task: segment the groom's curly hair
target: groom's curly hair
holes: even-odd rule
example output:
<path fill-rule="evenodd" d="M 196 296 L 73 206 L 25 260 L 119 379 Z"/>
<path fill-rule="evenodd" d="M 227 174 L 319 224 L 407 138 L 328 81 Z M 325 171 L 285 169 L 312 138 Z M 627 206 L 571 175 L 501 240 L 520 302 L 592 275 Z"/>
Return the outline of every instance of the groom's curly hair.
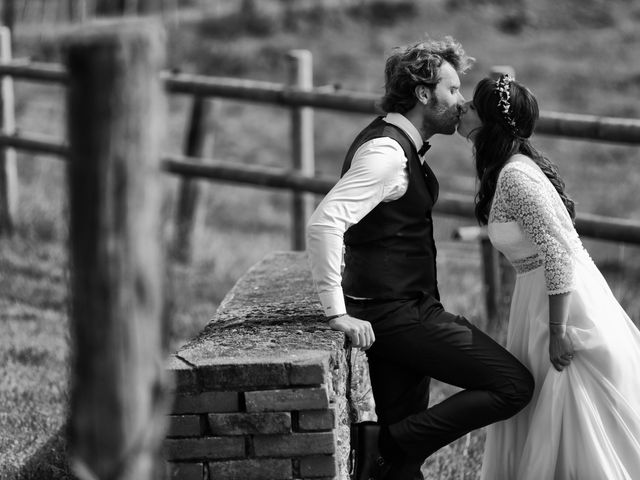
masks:
<path fill-rule="evenodd" d="M 446 36 L 439 40 L 431 39 L 403 47 L 396 48 L 386 61 L 385 72 L 385 93 L 380 102 L 381 109 L 385 112 L 395 112 L 403 114 L 412 109 L 417 101 L 414 88 L 419 85 L 426 85 L 433 90 L 440 80 L 440 67 L 445 61 L 451 64 L 458 74 L 464 74 L 476 60 L 472 57 L 467 56 L 460 43 L 450 36 Z"/>

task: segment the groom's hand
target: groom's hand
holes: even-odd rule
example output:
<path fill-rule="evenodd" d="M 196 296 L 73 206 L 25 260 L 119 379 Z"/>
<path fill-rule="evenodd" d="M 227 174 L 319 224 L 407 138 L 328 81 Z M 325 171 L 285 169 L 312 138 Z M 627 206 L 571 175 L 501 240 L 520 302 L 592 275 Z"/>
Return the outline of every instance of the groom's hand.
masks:
<path fill-rule="evenodd" d="M 367 350 L 375 342 L 375 336 L 370 322 L 352 317 L 348 315 L 343 315 L 329 321 L 329 325 L 332 329 L 344 332 L 349 338 L 353 347 L 358 347 Z"/>

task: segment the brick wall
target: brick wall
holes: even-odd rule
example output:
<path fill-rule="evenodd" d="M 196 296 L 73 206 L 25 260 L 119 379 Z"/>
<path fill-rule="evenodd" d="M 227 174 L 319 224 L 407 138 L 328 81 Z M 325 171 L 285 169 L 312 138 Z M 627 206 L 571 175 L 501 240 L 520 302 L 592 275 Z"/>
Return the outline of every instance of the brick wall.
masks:
<path fill-rule="evenodd" d="M 175 393 L 164 449 L 169 478 L 185 480 L 268 479 L 348 479 L 349 417 L 346 398 L 347 366 L 343 335 L 330 329 L 324 324 L 304 255 L 300 253 L 278 253 L 268 257 L 250 270 L 230 291 L 213 319 L 200 335 L 171 356 L 167 365 L 175 380 Z"/>

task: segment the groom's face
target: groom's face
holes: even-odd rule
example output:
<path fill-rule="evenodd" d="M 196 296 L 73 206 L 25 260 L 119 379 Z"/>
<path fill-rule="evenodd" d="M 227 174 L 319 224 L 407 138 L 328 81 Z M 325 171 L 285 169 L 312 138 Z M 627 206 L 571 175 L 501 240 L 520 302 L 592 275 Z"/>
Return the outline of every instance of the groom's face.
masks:
<path fill-rule="evenodd" d="M 423 123 L 423 128 L 427 131 L 444 134 L 453 134 L 460 120 L 460 115 L 465 101 L 460 91 L 460 80 L 457 73 L 451 64 L 444 62 L 440 69 L 440 80 L 436 87 L 431 90 L 428 100 L 424 108 Z"/>

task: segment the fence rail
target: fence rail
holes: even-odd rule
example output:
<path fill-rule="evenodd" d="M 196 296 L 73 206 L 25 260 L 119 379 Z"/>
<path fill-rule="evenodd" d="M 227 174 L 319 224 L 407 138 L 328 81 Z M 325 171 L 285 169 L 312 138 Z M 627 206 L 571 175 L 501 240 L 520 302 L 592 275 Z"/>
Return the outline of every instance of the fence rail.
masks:
<path fill-rule="evenodd" d="M 165 155 L 160 165 L 165 172 L 180 175 L 186 178 L 192 178 L 223 181 L 260 187 L 277 188 L 298 192 L 305 192 L 324 195 L 334 186 L 338 178 L 318 175 L 308 176 L 296 171 L 279 167 L 272 167 L 211 159 L 206 159 L 176 155 Z M 576 229 L 580 235 L 600 240 L 621 242 L 640 245 L 640 223 L 630 220 L 579 212 L 576 219 Z M 68 146 L 42 137 L 21 136 L 0 134 L 0 147 L 11 147 L 38 153 L 53 154 L 65 160 L 68 153 Z M 442 192 L 434 209 L 436 213 L 474 219 L 473 198 L 467 195 Z"/>
<path fill-rule="evenodd" d="M 314 88 L 309 90 L 278 83 L 232 78 L 214 77 L 165 71 L 160 74 L 169 93 L 196 95 L 207 97 L 217 97 L 278 105 L 286 107 L 308 107 L 363 114 L 370 114 L 378 112 L 376 107 L 377 95 L 368 93 L 347 91 L 328 91 L 324 88 Z M 538 134 L 604 142 L 622 143 L 640 145 L 640 120 L 634 119 L 542 111 L 536 131 Z M 8 63 L 0 64 L 0 76 L 8 75 L 18 79 L 51 83 L 66 84 L 69 78 L 63 66 L 55 64 L 16 61 Z"/>

